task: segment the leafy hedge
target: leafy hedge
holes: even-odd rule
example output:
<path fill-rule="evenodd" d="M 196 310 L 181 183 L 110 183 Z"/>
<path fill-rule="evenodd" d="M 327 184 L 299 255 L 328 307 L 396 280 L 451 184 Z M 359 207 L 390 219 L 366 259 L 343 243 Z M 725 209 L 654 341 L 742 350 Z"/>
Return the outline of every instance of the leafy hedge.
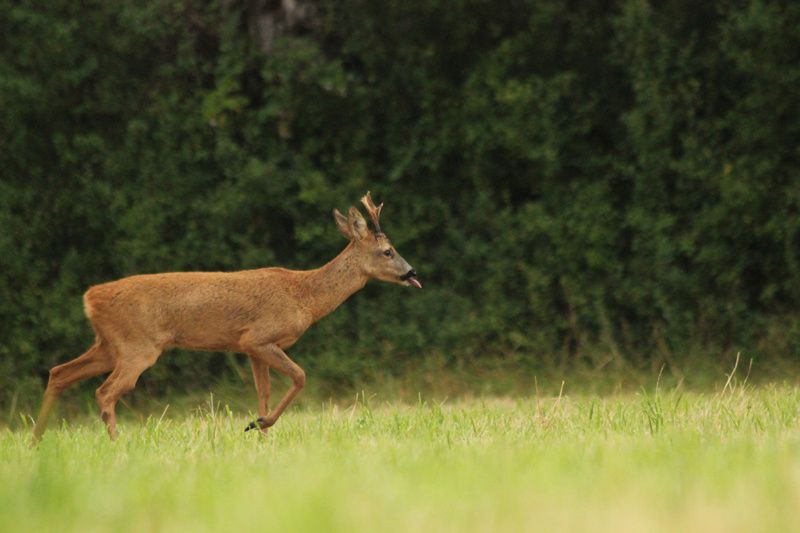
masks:
<path fill-rule="evenodd" d="M 335 383 L 373 367 L 398 368 L 435 353 L 456 365 L 461 358 L 511 356 L 532 367 L 556 360 L 621 358 L 639 364 L 692 352 L 712 354 L 741 349 L 760 357 L 797 358 L 800 348 L 800 4 L 791 1 L 619 2 L 514 1 L 500 4 L 476 0 L 320 1 L 310 31 L 286 33 L 267 55 L 247 31 L 248 2 L 13 2 L 0 2 L 0 402 L 20 388 L 39 387 L 49 367 L 80 354 L 92 338 L 79 299 L 88 285 L 136 273 L 190 269 L 227 270 L 269 265 L 308 268 L 324 263 L 344 245 L 329 215 L 333 207 L 345 208 L 367 189 L 385 203 L 385 230 L 426 282 L 423 292 L 373 284 L 311 330 L 292 351 L 300 361 Z M 182 353 L 164 358 L 148 379 L 162 388 L 227 372 L 228 359 Z"/>

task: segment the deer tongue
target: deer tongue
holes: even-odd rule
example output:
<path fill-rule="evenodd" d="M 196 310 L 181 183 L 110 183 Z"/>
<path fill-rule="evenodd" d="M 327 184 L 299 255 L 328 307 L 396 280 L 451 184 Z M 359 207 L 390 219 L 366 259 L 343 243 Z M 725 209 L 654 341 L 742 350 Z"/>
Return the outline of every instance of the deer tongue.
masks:
<path fill-rule="evenodd" d="M 419 289 L 423 288 L 422 287 L 422 285 L 416 278 L 412 277 L 407 280 L 410 284 Z"/>

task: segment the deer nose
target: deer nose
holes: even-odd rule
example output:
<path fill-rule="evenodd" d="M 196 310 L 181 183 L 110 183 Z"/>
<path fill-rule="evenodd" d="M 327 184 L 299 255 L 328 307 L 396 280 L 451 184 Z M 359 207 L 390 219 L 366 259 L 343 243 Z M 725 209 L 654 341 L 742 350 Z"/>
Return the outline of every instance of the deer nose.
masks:
<path fill-rule="evenodd" d="M 400 277 L 401 281 L 406 281 L 411 278 L 417 277 L 417 273 L 414 269 L 410 269 L 407 273 L 401 276 Z"/>

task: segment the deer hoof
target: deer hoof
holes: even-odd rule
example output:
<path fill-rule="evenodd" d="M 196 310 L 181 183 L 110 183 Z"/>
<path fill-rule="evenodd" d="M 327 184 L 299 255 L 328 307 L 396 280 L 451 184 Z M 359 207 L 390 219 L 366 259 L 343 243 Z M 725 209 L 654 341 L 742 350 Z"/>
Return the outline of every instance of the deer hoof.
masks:
<path fill-rule="evenodd" d="M 246 432 L 260 427 L 255 420 L 254 422 L 250 422 L 246 427 L 244 431 Z"/>

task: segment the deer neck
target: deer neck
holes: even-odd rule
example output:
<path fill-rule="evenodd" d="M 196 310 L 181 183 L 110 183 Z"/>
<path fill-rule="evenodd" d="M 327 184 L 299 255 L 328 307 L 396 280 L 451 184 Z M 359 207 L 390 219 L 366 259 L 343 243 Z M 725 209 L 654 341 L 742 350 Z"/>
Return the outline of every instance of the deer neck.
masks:
<path fill-rule="evenodd" d="M 310 308 L 315 322 L 334 310 L 353 294 L 364 287 L 369 278 L 361 269 L 355 256 L 355 245 L 351 242 L 339 255 L 325 265 L 315 270 L 310 271 L 306 281 L 309 298 Z"/>

